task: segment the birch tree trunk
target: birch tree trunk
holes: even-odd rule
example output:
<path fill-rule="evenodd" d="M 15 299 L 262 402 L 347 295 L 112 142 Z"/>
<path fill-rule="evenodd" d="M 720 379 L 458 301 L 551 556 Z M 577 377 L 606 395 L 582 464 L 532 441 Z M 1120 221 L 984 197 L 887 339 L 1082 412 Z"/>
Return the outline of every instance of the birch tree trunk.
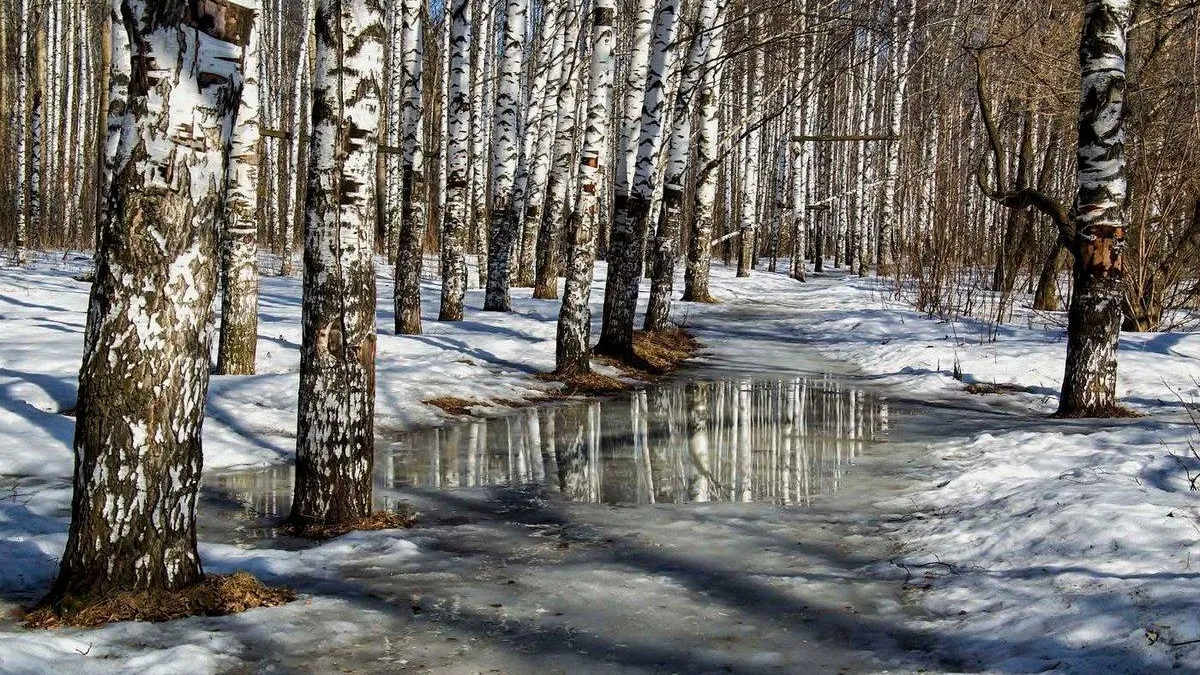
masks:
<path fill-rule="evenodd" d="M 680 235 L 683 216 L 683 203 L 691 136 L 692 106 L 696 90 L 704 74 L 705 63 L 715 61 L 721 49 L 723 27 L 722 22 L 728 0 L 703 0 L 693 32 L 688 58 L 680 74 L 680 83 L 675 94 L 672 128 L 667 141 L 667 163 L 663 181 L 663 193 L 659 224 L 652 250 L 652 283 L 644 326 L 646 331 L 663 331 L 668 327 L 675 272 L 676 242 Z"/>
<path fill-rule="evenodd" d="M 216 251 L 226 156 L 241 83 L 242 46 L 249 40 L 253 10 L 231 2 L 217 15 L 206 14 L 183 0 L 122 0 L 121 12 L 131 33 L 132 55 L 114 42 L 113 67 L 129 74 L 129 105 L 110 192 L 111 219 L 102 220 L 80 377 L 75 442 L 75 475 L 71 525 L 58 577 L 46 602 L 57 609 L 122 591 L 179 589 L 199 581 L 203 576 L 196 547 L 195 509 L 202 461 L 200 433 L 209 378 L 212 306 L 217 277 Z"/>
<path fill-rule="evenodd" d="M 403 163 L 402 168 L 401 220 L 394 289 L 395 331 L 399 334 L 421 334 L 421 311 L 420 276 L 423 259 L 423 241 L 427 225 L 426 205 L 428 197 L 424 153 L 424 116 L 422 91 L 424 26 L 421 0 L 399 0 L 402 7 L 403 38 L 402 87 L 396 94 L 402 96 Z"/>
<path fill-rule="evenodd" d="M 544 47 L 541 60 L 530 91 L 530 113 L 525 128 L 526 146 L 530 154 L 526 162 L 526 169 L 520 192 L 521 243 L 518 264 L 517 285 L 521 287 L 533 286 L 535 282 L 535 265 L 544 194 L 559 109 L 555 105 L 562 75 L 563 55 L 568 32 L 560 25 L 565 9 L 560 1 L 544 6 L 545 18 L 540 30 L 549 41 Z"/>
<path fill-rule="evenodd" d="M 28 153 L 29 137 L 31 133 L 28 111 L 29 84 L 31 68 L 29 63 L 30 47 L 31 13 L 30 0 L 21 0 L 16 20 L 18 36 L 17 46 L 18 54 L 17 94 L 15 103 L 16 115 L 15 133 L 17 137 L 15 157 L 16 168 L 14 213 L 15 219 L 15 238 L 14 245 L 16 262 L 23 265 L 27 262 L 28 226 L 27 202 L 29 191 Z"/>
<path fill-rule="evenodd" d="M 511 257 L 518 224 L 516 206 L 513 201 L 520 140 L 519 115 L 521 70 L 527 11 L 525 0 L 507 0 L 504 34 L 504 51 L 499 73 L 493 135 L 493 154 L 492 201 L 490 219 L 489 267 L 484 309 L 490 311 L 510 311 L 511 305 L 509 294 Z"/>
<path fill-rule="evenodd" d="M 472 72 L 472 84 L 471 181 L 471 230 L 475 239 L 475 248 L 477 263 L 477 280 L 480 287 L 486 287 L 488 275 L 488 243 L 487 192 L 489 175 L 487 158 L 492 130 L 492 105 L 493 73 L 495 66 L 495 40 L 493 36 L 494 9 L 491 0 L 482 0 L 481 5 L 480 29 L 474 58 L 475 68 Z"/>
<path fill-rule="evenodd" d="M 887 146 L 881 198 L 882 207 L 876 252 L 877 272 L 881 277 L 889 273 L 894 259 L 891 230 L 899 215 L 897 200 L 897 186 L 900 163 L 901 144 L 899 138 L 902 127 L 904 102 L 906 98 L 908 79 L 908 62 L 915 22 L 916 0 L 909 0 L 907 11 L 907 24 L 902 24 L 901 0 L 893 0 L 892 7 L 893 11 L 891 53 L 889 57 L 889 78 L 893 86 L 888 115 L 889 135 L 894 139 L 887 142 Z"/>
<path fill-rule="evenodd" d="M 1125 168 L 1124 96 L 1126 85 L 1127 32 L 1131 13 L 1129 0 L 1088 0 L 1084 6 L 1084 25 L 1079 51 L 1082 85 L 1078 132 L 1077 170 L 1078 184 L 1075 205 L 1075 239 L 1074 290 L 1069 308 L 1067 358 L 1058 414 L 1066 417 L 1103 416 L 1115 408 L 1117 352 L 1122 314 L 1121 306 L 1125 242 L 1127 187 Z"/>
<path fill-rule="evenodd" d="M 748 277 L 754 264 L 756 236 L 758 228 L 759 168 L 759 157 L 762 133 L 761 126 L 757 126 L 747 136 L 745 142 L 745 155 L 743 159 L 743 197 L 740 221 L 740 235 L 738 239 L 738 264 L 736 273 L 738 277 Z M 749 60 L 746 73 L 745 105 L 748 114 L 762 110 L 762 55 L 756 50 L 751 50 L 748 56 Z M 756 34 L 759 21 L 758 17 L 747 17 L 748 35 Z"/>
<path fill-rule="evenodd" d="M 383 57 L 383 24 L 379 5 L 371 0 L 318 0 L 315 19 L 316 51 L 305 238 L 305 269 L 295 491 L 290 522 L 301 531 L 314 526 L 336 527 L 351 524 L 369 514 L 372 508 L 373 428 L 375 371 L 375 277 L 373 256 L 376 213 L 375 180 Z"/>
<path fill-rule="evenodd" d="M 558 319 L 556 349 L 556 372 L 561 375 L 576 375 L 590 372 L 590 294 L 593 280 L 595 259 L 595 231 L 599 213 L 599 177 L 602 172 L 601 164 L 607 150 L 614 68 L 613 57 L 615 0 L 593 0 L 592 50 L 589 68 L 589 86 L 583 146 L 580 155 L 577 204 L 572 217 L 573 232 L 563 302 Z"/>
<path fill-rule="evenodd" d="M 467 273 L 465 255 L 467 225 L 467 210 L 470 139 L 470 59 L 471 27 L 470 0 L 455 0 L 451 6 L 448 99 L 446 178 L 446 204 L 443 216 L 441 241 L 442 281 L 439 321 L 462 321 Z"/>
<path fill-rule="evenodd" d="M 380 134 L 385 149 L 381 150 L 379 158 L 381 169 L 379 173 L 381 230 L 386 234 L 382 248 L 386 259 L 394 265 L 397 261 L 399 245 L 399 231 L 402 218 L 402 200 L 403 182 L 402 159 L 399 149 L 403 144 L 404 135 L 402 106 L 405 97 L 403 65 L 404 45 L 404 24 L 402 0 L 387 0 L 384 4 L 386 15 L 385 71 L 386 91 Z"/>
<path fill-rule="evenodd" d="M 685 285 L 683 301 L 707 303 L 716 302 L 709 290 L 709 284 L 718 180 L 722 160 L 719 154 L 720 112 L 720 87 L 723 67 L 720 59 L 724 57 L 723 31 L 717 31 L 713 41 L 712 51 L 716 58 L 709 60 L 699 94 L 700 127 L 696 145 L 698 170 L 693 202 L 692 229 L 685 272 Z"/>
<path fill-rule="evenodd" d="M 568 207 L 568 187 L 573 175 L 572 167 L 576 157 L 577 107 L 582 78 L 586 76 L 576 37 L 579 29 L 574 2 L 567 2 L 564 7 L 563 27 L 568 34 L 563 53 L 563 76 L 556 95 L 555 106 L 557 110 L 551 151 L 552 161 L 545 189 L 546 207 L 544 216 L 540 217 L 533 298 L 553 300 L 558 298 L 558 254 L 563 226 L 571 217 Z M 526 226 L 531 226 L 530 213 L 527 209 Z"/>
<path fill-rule="evenodd" d="M 642 105 L 634 180 L 627 193 L 621 191 L 627 188 L 618 181 L 609 251 L 602 330 L 596 352 L 628 360 L 633 357 L 633 332 L 643 259 L 645 238 L 654 194 L 654 180 L 662 144 L 666 77 L 671 68 L 674 55 L 673 47 L 679 18 L 679 0 L 662 0 L 655 17 L 654 36 Z"/>
<path fill-rule="evenodd" d="M 244 51 L 242 70 L 245 74 L 226 172 L 226 193 L 220 254 L 222 287 L 221 320 L 216 373 L 224 375 L 248 375 L 254 373 L 257 342 L 259 282 L 257 262 L 258 248 L 258 207 L 260 156 L 259 152 L 260 132 L 258 67 L 261 26 L 258 0 L 244 0 L 244 6 L 254 12 L 254 24 Z"/>
<path fill-rule="evenodd" d="M 305 105 L 310 93 L 310 67 L 312 45 L 315 38 L 312 33 L 315 0 L 303 0 L 301 44 L 297 61 L 292 98 L 292 116 L 290 128 L 292 139 L 289 145 L 289 170 L 286 181 L 288 191 L 287 214 L 282 226 L 282 261 L 280 273 L 283 277 L 293 275 L 294 237 L 302 210 L 306 212 L 306 206 L 302 209 L 300 188 L 301 178 L 299 173 L 301 140 L 307 123 L 311 123 L 310 107 Z"/>

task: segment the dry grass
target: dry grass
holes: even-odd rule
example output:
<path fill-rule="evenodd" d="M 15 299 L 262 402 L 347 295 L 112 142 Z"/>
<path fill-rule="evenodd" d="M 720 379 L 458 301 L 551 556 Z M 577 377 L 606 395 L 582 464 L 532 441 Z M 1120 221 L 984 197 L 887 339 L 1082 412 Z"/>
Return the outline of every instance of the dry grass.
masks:
<path fill-rule="evenodd" d="M 122 621 L 137 621 L 160 622 L 195 616 L 221 616 L 239 613 L 250 609 L 283 605 L 295 599 L 295 593 L 289 589 L 265 586 L 249 573 L 240 571 L 229 575 L 208 575 L 200 583 L 174 592 L 160 591 L 146 591 L 118 593 L 98 601 L 71 606 L 69 602 L 61 604 L 67 608 L 38 607 L 23 616 L 25 625 L 32 628 L 95 627 Z"/>
<path fill-rule="evenodd" d="M 627 391 L 634 386 L 629 383 L 613 377 L 593 372 L 584 374 L 562 375 L 555 373 L 543 373 L 536 376 L 539 380 L 560 383 L 565 386 L 559 393 L 563 398 L 581 395 L 604 395 Z"/>
<path fill-rule="evenodd" d="M 1061 419 L 1132 419 L 1144 417 L 1143 415 L 1126 407 L 1118 405 L 1112 405 L 1068 414 L 1060 413 L 1055 413 L 1053 417 Z"/>
<path fill-rule="evenodd" d="M 424 399 L 423 403 L 437 407 L 447 414 L 456 415 L 471 415 L 471 407 L 481 405 L 479 401 L 450 396 L 441 396 L 425 400 Z"/>
<path fill-rule="evenodd" d="M 976 395 L 1003 394 L 1010 394 L 1027 392 L 1026 388 L 1019 385 L 1008 383 L 991 384 L 987 383 L 974 383 L 966 385 L 965 392 Z"/>
<path fill-rule="evenodd" d="M 668 374 L 678 369 L 701 349 L 702 345 L 684 329 L 676 327 L 666 331 L 656 332 L 636 331 L 634 335 L 634 353 L 643 363 L 643 369 L 655 375 Z"/>
<path fill-rule="evenodd" d="M 329 540 L 353 531 L 372 531 L 415 527 L 417 521 L 416 512 L 402 504 L 397 509 L 376 511 L 360 519 L 335 523 L 307 522 L 297 524 L 292 522 L 285 523 L 280 529 L 286 535 L 320 541 Z"/>

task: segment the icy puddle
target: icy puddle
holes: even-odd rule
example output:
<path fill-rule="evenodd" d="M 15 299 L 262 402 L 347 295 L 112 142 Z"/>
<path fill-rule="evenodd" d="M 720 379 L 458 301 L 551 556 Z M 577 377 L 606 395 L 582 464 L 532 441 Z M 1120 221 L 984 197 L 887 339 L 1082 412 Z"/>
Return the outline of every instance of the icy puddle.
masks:
<path fill-rule="evenodd" d="M 673 383 L 604 400 L 529 408 L 507 416 L 471 421 L 379 439 L 376 460 L 376 492 L 380 508 L 389 506 L 407 490 L 523 486 L 558 493 L 574 501 L 618 505 L 677 504 L 691 502 L 762 502 L 780 505 L 806 504 L 818 493 L 835 490 L 856 458 L 885 436 L 889 425 L 887 401 L 828 376 L 820 378 L 729 378 Z M 291 503 L 291 466 L 220 474 L 208 482 L 226 498 L 244 505 L 249 516 L 267 518 L 286 516 Z"/>
<path fill-rule="evenodd" d="M 420 522 L 413 530 L 354 534 L 320 545 L 277 537 L 271 526 L 287 513 L 291 494 L 289 468 L 223 474 L 208 478 L 201 509 L 202 551 L 213 571 L 242 568 L 297 589 L 309 599 L 274 611 L 271 632 L 243 642 L 237 672 L 592 673 L 813 673 L 906 672 L 895 659 L 926 642 L 896 619 L 905 612 L 897 590 L 905 573 L 885 562 L 891 544 L 871 534 L 875 500 L 898 488 L 906 454 L 891 451 L 888 402 L 834 377 L 712 377 L 596 401 L 554 405 L 379 440 L 376 473 L 378 505 L 411 504 Z M 906 406 L 895 420 L 912 419 Z"/>

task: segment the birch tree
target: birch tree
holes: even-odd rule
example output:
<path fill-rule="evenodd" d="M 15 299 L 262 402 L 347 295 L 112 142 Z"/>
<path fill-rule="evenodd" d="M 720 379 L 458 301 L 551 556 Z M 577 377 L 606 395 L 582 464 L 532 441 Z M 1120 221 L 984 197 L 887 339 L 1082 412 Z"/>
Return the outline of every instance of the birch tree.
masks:
<path fill-rule="evenodd" d="M 556 373 L 563 375 L 576 375 L 590 372 L 590 295 L 594 274 L 595 252 L 595 233 L 599 212 L 599 179 L 608 141 L 614 66 L 613 61 L 615 0 L 593 0 L 592 45 L 589 69 L 589 84 L 584 138 L 580 158 L 576 209 L 572 215 L 572 237 L 563 302 L 558 321 L 556 347 Z"/>
<path fill-rule="evenodd" d="M 614 204 L 614 215 L 609 250 L 602 331 L 596 352 L 627 359 L 633 357 L 633 331 L 644 251 L 644 244 L 655 184 L 654 180 L 662 144 L 666 78 L 674 56 L 673 46 L 679 19 L 679 0 L 661 0 L 656 13 L 653 42 L 649 61 L 638 135 L 637 157 L 632 186 L 624 186 L 618 180 Z"/>
<path fill-rule="evenodd" d="M 14 245 L 16 262 L 23 265 L 28 261 L 26 249 L 29 243 L 28 226 L 28 214 L 29 178 L 26 157 L 28 150 L 28 141 L 31 131 L 28 120 L 30 66 L 28 61 L 30 52 L 31 13 L 30 0 L 21 0 L 16 19 L 17 23 L 18 39 L 17 43 L 18 57 L 17 92 L 15 106 L 17 123 L 15 123 L 17 140 L 15 152 L 16 166 L 15 189 L 15 238 Z"/>
<path fill-rule="evenodd" d="M 300 161 L 301 140 L 306 127 L 311 121 L 311 115 L 305 115 L 311 107 L 307 105 L 310 87 L 312 46 L 315 39 L 312 33 L 315 0 L 302 0 L 302 32 L 295 74 L 293 81 L 291 130 L 292 140 L 289 146 L 288 166 L 289 170 L 285 180 L 287 188 L 287 216 L 282 227 L 281 276 L 293 275 L 294 241 L 297 221 L 302 220 Z"/>
<path fill-rule="evenodd" d="M 289 521 L 301 533 L 312 527 L 348 527 L 371 513 L 374 444 L 375 324 L 375 273 L 373 257 L 376 214 L 376 168 L 383 57 L 383 23 L 379 5 L 371 0 L 317 0 L 315 20 L 316 48 L 305 238 L 305 270 L 295 492 Z"/>
<path fill-rule="evenodd" d="M 490 311 L 508 311 L 512 308 L 509 293 L 511 255 L 518 225 L 518 215 L 513 201 L 517 166 L 519 160 L 520 122 L 519 112 L 521 71 L 527 15 L 526 0 L 507 0 L 503 35 L 504 50 L 499 72 L 494 116 L 492 198 L 490 221 L 489 267 L 484 309 Z"/>
<path fill-rule="evenodd" d="M 524 146 L 527 157 L 524 163 L 524 170 L 518 177 L 518 188 L 514 200 L 520 211 L 517 215 L 521 223 L 520 253 L 518 261 L 517 285 L 521 287 L 533 286 L 535 281 L 535 262 L 544 196 L 544 188 L 551 159 L 551 152 L 558 114 L 555 104 L 562 71 L 563 55 L 568 32 L 560 27 L 564 2 L 549 2 L 543 8 L 544 18 L 539 33 L 544 37 L 529 97 L 530 111 L 526 121 Z"/>
<path fill-rule="evenodd" d="M 563 74 L 555 99 L 556 115 L 550 164 L 545 191 L 546 212 L 540 218 L 536 257 L 535 280 L 533 298 L 552 300 L 558 299 L 558 287 L 559 251 L 564 224 L 570 219 L 571 210 L 568 204 L 569 189 L 576 157 L 577 107 L 582 79 L 587 76 L 579 48 L 579 24 L 574 2 L 566 2 L 563 9 L 564 15 L 563 25 L 566 36 L 563 55 Z M 532 224 L 527 210 L 526 227 Z"/>
<path fill-rule="evenodd" d="M 715 302 L 709 290 L 709 283 L 717 192 L 721 161 L 719 153 L 720 115 L 720 86 L 723 71 L 724 33 L 718 30 L 712 39 L 711 52 L 716 58 L 708 60 L 700 88 L 698 105 L 700 125 L 696 143 L 696 158 L 698 167 L 692 213 L 691 235 L 685 271 L 684 301 L 708 303 Z"/>
<path fill-rule="evenodd" d="M 907 10 L 907 23 L 904 23 L 900 0 L 892 0 L 892 40 L 888 63 L 888 73 L 892 88 L 888 111 L 888 128 L 892 138 L 887 145 L 881 200 L 882 210 L 877 241 L 876 259 L 879 275 L 886 274 L 893 262 L 893 254 L 891 242 L 891 230 L 898 216 L 897 203 L 897 183 L 900 166 L 901 145 L 899 138 L 902 126 L 904 105 L 908 83 L 908 62 L 916 15 L 916 0 L 909 0 Z"/>
<path fill-rule="evenodd" d="M 1067 358 L 1058 414 L 1062 416 L 1104 416 L 1115 408 L 1117 353 L 1120 331 L 1125 239 L 1127 190 L 1125 148 L 1125 107 L 1127 40 L 1131 11 L 1130 0 L 1088 0 L 1084 6 L 1084 24 L 1079 50 L 1082 87 L 1078 127 L 1077 162 L 1077 190 L 1074 207 L 1074 290 L 1069 308 Z"/>
<path fill-rule="evenodd" d="M 449 77 L 446 149 L 446 201 L 442 227 L 442 286 L 439 321 L 462 321 L 466 286 L 466 269 L 465 250 L 467 227 L 468 169 L 470 146 L 470 61 L 471 27 L 470 0 L 455 0 L 451 6 L 450 25 Z"/>
<path fill-rule="evenodd" d="M 1074 258 L 1074 290 L 1068 312 L 1066 363 L 1058 411 L 1060 417 L 1101 417 L 1119 414 L 1116 404 L 1117 353 L 1122 317 L 1122 295 L 1128 191 L 1125 148 L 1127 37 L 1131 14 L 1130 0 L 1089 0 L 1084 4 L 1082 33 L 1078 50 L 1082 89 L 1078 115 L 1076 165 L 1076 192 L 1073 208 L 1069 209 L 1038 189 L 1024 185 L 1010 186 L 1006 176 L 1008 162 L 988 97 L 981 54 L 975 53 L 979 110 L 990 145 L 995 186 L 987 183 L 983 165 L 978 175 L 978 186 L 993 200 L 1011 209 L 1035 208 L 1051 220 Z"/>
<path fill-rule="evenodd" d="M 748 277 L 754 264 L 756 238 L 758 229 L 759 167 L 762 134 L 761 125 L 755 125 L 745 137 L 743 163 L 743 195 L 740 219 L 740 235 L 737 240 L 738 248 L 737 277 Z M 760 111 L 762 107 L 762 89 L 763 59 L 758 49 L 750 49 L 748 55 L 749 62 L 745 74 L 745 103 L 747 111 Z M 746 21 L 749 36 L 755 35 L 760 19 L 756 16 L 747 16 Z"/>
<path fill-rule="evenodd" d="M 176 590 L 200 581 L 202 572 L 196 545 L 195 509 L 201 472 L 201 426 L 208 383 L 212 304 L 215 292 L 218 226 L 225 183 L 224 169 L 242 76 L 242 49 L 250 35 L 253 10 L 231 2 L 215 15 L 182 0 L 120 0 L 133 52 L 114 47 L 113 66 L 129 74 L 128 106 L 109 195 L 110 217 L 102 221 L 81 367 L 75 441 L 75 476 L 71 526 L 58 577 L 46 602 L 56 609 L 123 591 Z"/>
<path fill-rule="evenodd" d="M 254 373 L 258 331 L 259 276 L 258 271 L 258 207 L 260 155 L 259 85 L 258 81 L 261 22 L 258 18 L 259 0 L 245 0 L 244 5 L 255 13 L 254 25 L 244 50 L 243 67 L 244 77 L 226 173 L 227 182 L 220 255 L 222 287 L 221 324 L 218 348 L 217 373 L 225 375 L 246 375 Z"/>
<path fill-rule="evenodd" d="M 394 294 L 395 329 L 398 334 L 421 334 L 421 318 L 420 274 L 422 263 L 423 240 L 427 224 L 426 210 L 427 188 L 424 164 L 424 132 L 425 118 L 422 92 L 424 23 L 421 0 L 399 0 L 402 14 L 399 18 L 403 26 L 401 39 L 403 56 L 400 66 L 402 73 L 401 88 L 392 92 L 401 98 L 401 120 L 403 155 L 401 170 L 400 223 Z"/>
<path fill-rule="evenodd" d="M 692 105 L 697 87 L 703 76 L 704 63 L 716 60 L 723 41 L 721 21 L 729 0 L 703 0 L 693 33 L 687 62 L 682 71 L 675 97 L 672 128 L 667 141 L 667 162 L 663 186 L 662 208 L 657 232 L 653 242 L 652 284 L 644 327 L 648 331 L 663 331 L 668 325 L 674 282 L 676 253 L 675 244 L 680 235 L 683 215 L 683 201 L 691 137 Z"/>

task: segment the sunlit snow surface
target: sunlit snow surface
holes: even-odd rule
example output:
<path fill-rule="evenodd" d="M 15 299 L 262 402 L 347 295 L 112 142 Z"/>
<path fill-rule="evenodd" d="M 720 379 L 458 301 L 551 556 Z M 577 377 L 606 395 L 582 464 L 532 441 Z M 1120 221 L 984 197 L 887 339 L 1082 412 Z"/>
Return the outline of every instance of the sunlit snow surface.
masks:
<path fill-rule="evenodd" d="M 717 265 L 713 284 L 720 306 L 675 305 L 674 314 L 709 346 L 697 372 L 706 384 L 706 444 L 695 435 L 696 386 L 686 383 L 534 415 L 508 410 L 501 401 L 538 396 L 547 386 L 527 374 L 552 368 L 555 305 L 517 291 L 512 316 L 478 312 L 480 292 L 469 292 L 466 323 L 436 324 L 437 285 L 426 284 L 426 336 L 394 337 L 387 299 L 379 307 L 379 499 L 409 501 L 421 514 L 421 526 L 410 531 L 356 534 L 315 547 L 274 537 L 268 515 L 286 510 L 286 469 L 294 441 L 299 279 L 264 278 L 258 376 L 214 378 L 205 428 L 206 480 L 201 519 L 202 554 L 209 572 L 245 569 L 300 590 L 303 599 L 287 607 L 160 625 L 122 624 L 95 631 L 25 632 L 10 622 L 0 625 L 0 672 L 644 672 L 729 673 L 923 672 L 1197 672 L 1198 647 L 1170 645 L 1200 638 L 1200 585 L 1192 561 L 1200 531 L 1196 499 L 1177 460 L 1194 432 L 1179 401 L 1195 399 L 1200 339 L 1191 334 L 1123 335 L 1118 394 L 1148 417 L 1112 423 L 1050 421 L 1064 349 L 1061 331 L 1022 314 L 991 343 L 975 322 L 936 322 L 891 301 L 887 287 L 872 280 L 817 278 L 805 286 L 766 272 L 741 281 Z M 85 264 L 54 255 L 25 270 L 0 268 L 0 592 L 5 606 L 25 605 L 48 587 L 66 535 L 73 420 L 64 414 L 74 403 L 88 285 L 71 279 Z M 488 402 L 491 420 L 457 425 L 421 401 L 441 394 Z M 1016 394 L 972 397 L 949 375 L 957 359 L 964 381 L 1016 385 Z M 737 405 L 748 384 L 748 409 Z"/>

